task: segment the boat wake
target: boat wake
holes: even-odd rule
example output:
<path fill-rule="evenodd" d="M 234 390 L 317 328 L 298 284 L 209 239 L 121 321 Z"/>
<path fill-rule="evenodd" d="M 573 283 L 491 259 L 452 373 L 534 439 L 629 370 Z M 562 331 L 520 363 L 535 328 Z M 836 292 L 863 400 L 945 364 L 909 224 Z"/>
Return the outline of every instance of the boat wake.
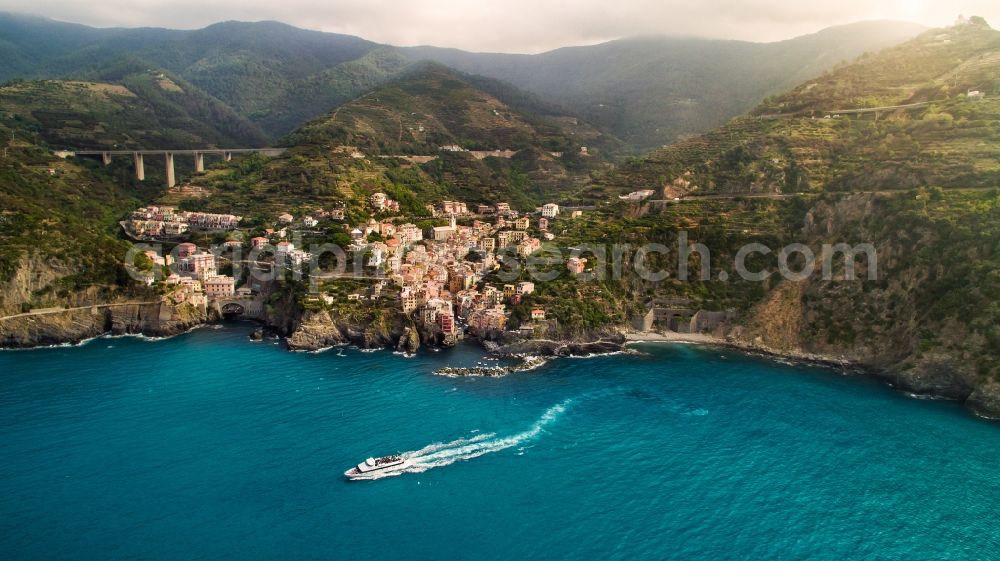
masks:
<path fill-rule="evenodd" d="M 574 400 L 569 399 L 551 407 L 525 431 L 509 436 L 499 437 L 494 433 L 486 433 L 442 443 L 433 443 L 417 450 L 402 453 L 407 462 L 397 470 L 388 470 L 371 478 L 376 479 L 401 475 L 405 473 L 421 473 L 434 468 L 443 467 L 460 461 L 464 461 L 524 444 L 538 437 L 546 427 L 557 420 L 567 409 Z"/>

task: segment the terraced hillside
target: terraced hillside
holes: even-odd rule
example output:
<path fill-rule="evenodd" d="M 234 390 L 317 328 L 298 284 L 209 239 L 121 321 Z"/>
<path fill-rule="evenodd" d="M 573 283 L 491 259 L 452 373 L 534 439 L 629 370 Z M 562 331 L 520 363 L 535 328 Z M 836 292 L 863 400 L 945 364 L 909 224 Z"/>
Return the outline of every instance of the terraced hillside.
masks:
<path fill-rule="evenodd" d="M 634 159 L 592 184 L 588 196 L 613 202 L 588 219 L 557 234 L 573 245 L 592 239 L 601 243 L 663 243 L 672 251 L 655 263 L 676 271 L 678 233 L 685 232 L 689 241 L 705 244 L 711 251 L 711 280 L 646 282 L 627 274 L 622 283 L 604 283 L 604 296 L 590 299 L 611 302 L 590 316 L 592 323 L 613 322 L 612 311 L 638 306 L 638 313 L 656 301 L 685 298 L 703 308 L 732 310 L 739 318 L 724 333 L 734 341 L 780 352 L 801 351 L 842 357 L 873 368 L 895 384 L 917 392 L 953 397 L 980 411 L 1000 411 L 1000 287 L 1000 67 L 1000 35 L 976 17 L 958 26 L 928 32 L 906 44 L 866 57 L 766 101 L 756 111 L 707 134 Z M 869 244 L 877 258 L 877 271 L 863 259 L 853 258 L 859 279 L 844 281 L 845 262 L 839 257 L 831 263 L 832 278 L 822 274 L 823 244 Z M 798 279 L 778 276 L 778 249 L 794 242 L 806 245 L 816 258 L 815 267 Z M 748 282 L 733 275 L 734 254 L 751 241 L 763 244 L 773 251 L 756 255 L 750 270 L 771 272 L 763 282 Z M 572 310 L 566 291 L 542 287 L 538 296 L 556 310 Z M 614 196 L 640 188 L 655 189 L 655 200 L 627 203 Z M 579 325 L 583 319 L 570 314 L 559 325 Z M 806 260 L 796 259 L 790 270 L 807 267 Z M 692 268 L 704 262 L 700 255 L 691 260 Z"/>
<path fill-rule="evenodd" d="M 537 115 L 525 115 L 468 82 L 465 78 L 437 64 L 424 64 L 393 83 L 376 89 L 305 125 L 288 138 L 288 144 L 328 142 L 350 145 L 384 154 L 436 154 L 443 145 L 457 145 L 468 150 L 518 150 L 535 147 L 552 151 L 564 151 L 580 147 L 571 136 L 579 133 L 583 141 L 596 139 L 600 134 L 585 125 L 577 125 L 579 130 L 567 131 L 553 119 Z"/>
<path fill-rule="evenodd" d="M 977 17 L 969 22 L 949 28 L 929 31 L 902 45 L 860 59 L 764 102 L 750 115 L 736 119 L 714 131 L 632 160 L 603 182 L 608 191 L 593 191 L 594 196 L 608 196 L 611 192 L 639 188 L 657 189 L 667 196 L 716 193 L 774 193 L 893 190 L 933 186 L 946 188 L 987 187 L 1000 183 L 1000 62 L 1000 34 Z"/>
<path fill-rule="evenodd" d="M 604 146 L 614 150 L 618 142 L 577 119 L 562 116 L 522 112 L 479 88 L 462 76 L 437 65 L 427 65 L 384 87 L 379 88 L 298 129 L 283 142 L 290 148 L 283 156 L 272 160 L 250 159 L 229 168 L 209 172 L 192 180 L 210 189 L 211 197 L 183 203 L 211 209 L 238 209 L 249 214 L 271 212 L 288 208 L 344 204 L 363 213 L 370 194 L 381 190 L 402 203 L 409 214 L 426 215 L 425 205 L 445 199 L 459 199 L 470 203 L 506 201 L 519 208 L 530 209 L 546 201 L 573 199 L 573 193 L 588 182 L 590 171 L 610 167 L 603 155 Z"/>
<path fill-rule="evenodd" d="M 109 302 L 130 291 L 141 290 L 126 276 L 122 261 L 130 245 L 121 234 L 118 221 L 137 207 L 162 195 L 163 169 L 161 161 L 148 161 L 145 183 L 136 180 L 129 160 L 116 157 L 108 167 L 88 158 L 57 158 L 52 150 L 64 147 L 102 149 L 157 148 L 252 145 L 264 142 L 258 130 L 216 100 L 164 72 L 152 70 L 137 71 L 133 66 L 103 69 L 105 81 L 19 81 L 0 86 L 0 138 L 4 145 L 0 162 L 0 288 L 0 315 L 20 312 L 24 308 Z M 188 175 L 194 163 L 184 160 L 178 162 L 177 172 Z"/>
<path fill-rule="evenodd" d="M 0 121 L 32 135 L 32 140 L 57 148 L 119 149 L 138 148 L 185 148 L 205 146 L 257 146 L 265 144 L 264 136 L 256 127 L 219 102 L 179 79 L 156 69 L 107 76 L 105 81 L 18 81 L 0 86 Z"/>

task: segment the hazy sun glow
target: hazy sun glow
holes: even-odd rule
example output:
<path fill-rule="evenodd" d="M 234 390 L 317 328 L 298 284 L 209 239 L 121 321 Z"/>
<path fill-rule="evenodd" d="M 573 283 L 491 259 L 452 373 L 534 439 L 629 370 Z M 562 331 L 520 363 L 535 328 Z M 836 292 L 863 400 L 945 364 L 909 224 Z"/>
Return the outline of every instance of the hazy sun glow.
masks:
<path fill-rule="evenodd" d="M 925 0 L 896 0 L 894 3 L 893 15 L 894 19 L 900 19 L 920 22 L 927 19 L 928 15 L 928 2 Z"/>

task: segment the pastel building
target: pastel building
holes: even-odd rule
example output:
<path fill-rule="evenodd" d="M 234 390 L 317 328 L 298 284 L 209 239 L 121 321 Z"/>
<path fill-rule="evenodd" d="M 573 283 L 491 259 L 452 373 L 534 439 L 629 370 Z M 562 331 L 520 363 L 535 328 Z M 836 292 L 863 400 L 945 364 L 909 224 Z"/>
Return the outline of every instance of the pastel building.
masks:
<path fill-rule="evenodd" d="M 567 269 L 573 274 L 580 274 L 584 272 L 587 259 L 583 258 L 572 257 L 567 260 Z"/>
<path fill-rule="evenodd" d="M 235 293 L 235 281 L 233 277 L 227 276 L 218 275 L 206 277 L 203 283 L 205 295 L 212 299 L 219 298 L 227 298 L 232 297 Z"/>
<path fill-rule="evenodd" d="M 195 244 L 188 242 L 179 244 L 176 248 L 177 256 L 180 260 L 181 259 L 185 258 L 197 252 L 197 248 Z"/>
<path fill-rule="evenodd" d="M 215 257 L 212 253 L 204 252 L 200 252 L 192 255 L 189 255 L 183 259 L 178 261 L 181 270 L 199 279 L 203 279 L 209 276 L 215 275 L 216 271 Z"/>

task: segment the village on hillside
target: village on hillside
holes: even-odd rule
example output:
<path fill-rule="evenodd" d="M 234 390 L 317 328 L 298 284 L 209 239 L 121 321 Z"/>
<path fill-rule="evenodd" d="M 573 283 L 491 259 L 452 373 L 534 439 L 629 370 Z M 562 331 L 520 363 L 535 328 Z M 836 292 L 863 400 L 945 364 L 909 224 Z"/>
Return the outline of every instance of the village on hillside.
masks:
<path fill-rule="evenodd" d="M 169 301 L 201 306 L 234 302 L 255 303 L 258 310 L 280 281 L 290 275 L 303 279 L 316 272 L 317 260 L 306 248 L 295 246 L 303 231 L 339 240 L 350 263 L 333 280 L 359 280 L 364 288 L 346 292 L 319 282 L 302 303 L 330 307 L 353 301 L 379 302 L 395 309 L 441 335 L 445 344 L 451 344 L 468 334 L 481 335 L 507 329 L 510 309 L 536 290 L 534 283 L 526 280 L 504 283 L 487 278 L 500 268 L 503 255 L 525 258 L 539 251 L 543 240 L 550 241 L 556 237 L 548 230 L 555 219 L 580 217 L 580 209 L 561 214 L 559 205 L 549 202 L 529 213 L 521 213 L 504 202 L 471 206 L 461 201 L 443 201 L 426 209 L 439 225 L 422 228 L 400 212 L 399 203 L 380 191 L 367 198 L 371 219 L 351 225 L 344 208 L 315 209 L 308 215 L 279 214 L 267 228 L 240 228 L 241 216 L 181 211 L 171 206 L 151 206 L 137 209 L 122 224 L 128 234 L 138 241 L 179 242 L 170 252 L 148 249 L 142 254 L 141 281 L 159 287 Z M 196 246 L 185 238 L 198 233 L 226 234 L 226 242 L 209 248 Z M 546 320 L 544 308 L 531 308 L 530 323 L 519 328 L 529 331 Z M 570 258 L 565 265 L 571 275 L 585 271 L 586 258 Z M 269 281 L 254 273 L 271 272 Z"/>

